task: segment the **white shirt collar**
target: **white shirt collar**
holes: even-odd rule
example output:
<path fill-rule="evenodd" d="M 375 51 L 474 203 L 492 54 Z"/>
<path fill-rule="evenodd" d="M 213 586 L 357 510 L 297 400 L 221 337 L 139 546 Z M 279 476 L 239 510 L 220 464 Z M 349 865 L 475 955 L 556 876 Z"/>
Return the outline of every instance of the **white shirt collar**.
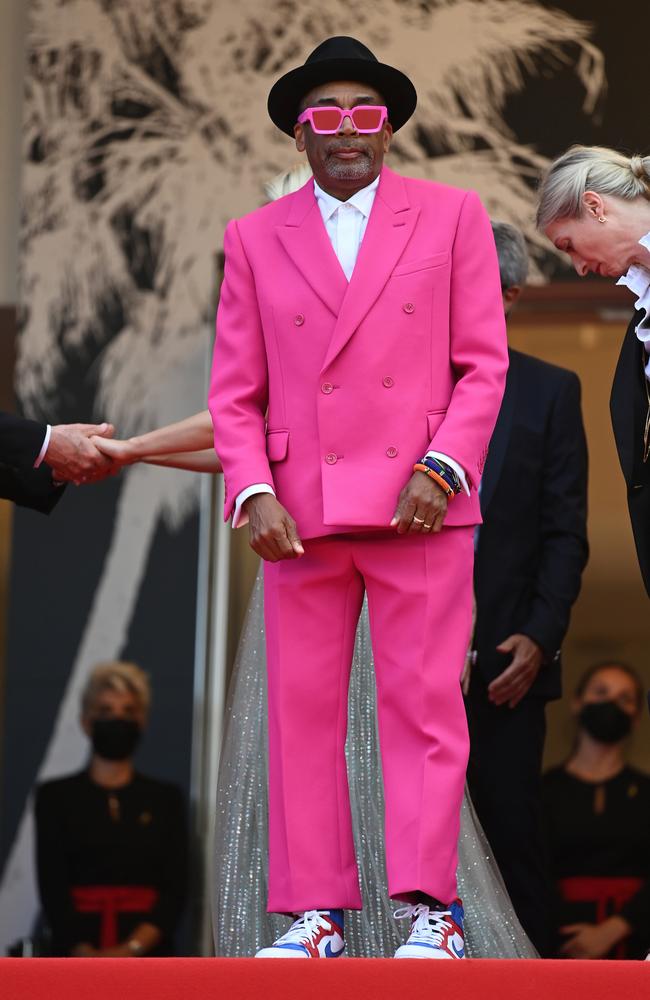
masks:
<path fill-rule="evenodd" d="M 353 206 L 367 218 L 370 214 L 374 200 L 375 194 L 379 184 L 380 175 L 374 181 L 354 194 L 351 198 L 344 202 L 327 193 L 314 181 L 314 193 L 317 200 L 320 204 L 321 211 L 325 220 L 329 220 L 336 211 L 344 204 L 349 204 Z"/>
<path fill-rule="evenodd" d="M 633 264 L 623 276 L 617 281 L 617 285 L 621 285 L 626 287 L 632 291 L 639 299 L 643 298 L 650 288 L 650 268 L 643 265 Z M 643 246 L 645 249 L 650 250 L 650 232 L 639 240 L 639 244 Z"/>

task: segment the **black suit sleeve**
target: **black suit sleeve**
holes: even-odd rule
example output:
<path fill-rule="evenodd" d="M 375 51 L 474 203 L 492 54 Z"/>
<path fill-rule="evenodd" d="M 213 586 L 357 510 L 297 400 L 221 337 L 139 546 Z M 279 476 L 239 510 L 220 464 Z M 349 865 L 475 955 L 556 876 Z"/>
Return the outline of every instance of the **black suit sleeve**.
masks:
<path fill-rule="evenodd" d="M 571 608 L 579 593 L 581 576 L 588 557 L 588 547 L 586 531 L 587 499 L 587 449 L 580 404 L 580 381 L 574 373 L 566 373 L 551 410 L 544 448 L 540 530 L 540 558 L 534 594 L 527 620 L 520 631 L 537 642 L 551 659 L 559 648 L 567 631 Z"/>
<path fill-rule="evenodd" d="M 48 467 L 42 466 L 37 469 L 14 469 L 0 464 L 0 497 L 11 501 L 18 505 L 27 507 L 46 514 L 50 512 L 58 502 L 64 491 L 65 486 L 58 486 L 53 483 L 51 473 Z"/>
<path fill-rule="evenodd" d="M 0 411 L 0 462 L 11 467 L 28 470 L 32 468 L 42 448 L 47 429 L 45 424 L 2 411 Z"/>

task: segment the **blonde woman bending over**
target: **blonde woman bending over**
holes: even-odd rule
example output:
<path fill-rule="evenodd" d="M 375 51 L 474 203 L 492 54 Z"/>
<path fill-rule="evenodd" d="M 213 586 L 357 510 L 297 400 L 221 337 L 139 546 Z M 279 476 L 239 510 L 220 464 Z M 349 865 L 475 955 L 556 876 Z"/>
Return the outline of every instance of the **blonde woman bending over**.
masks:
<path fill-rule="evenodd" d="M 552 163 L 541 184 L 536 224 L 557 248 L 568 255 L 581 278 L 591 273 L 617 279 L 635 295 L 635 312 L 624 339 L 613 383 L 610 404 L 612 423 L 620 461 L 627 487 L 628 504 L 639 562 L 646 590 L 650 596 L 650 199 L 650 156 L 627 156 L 609 148 L 574 146 Z"/>

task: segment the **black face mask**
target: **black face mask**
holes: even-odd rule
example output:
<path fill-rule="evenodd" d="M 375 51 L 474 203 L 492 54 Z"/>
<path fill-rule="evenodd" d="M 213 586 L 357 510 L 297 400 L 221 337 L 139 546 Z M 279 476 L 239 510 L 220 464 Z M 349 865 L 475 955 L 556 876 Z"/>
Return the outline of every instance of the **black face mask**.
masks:
<path fill-rule="evenodd" d="M 606 744 L 613 744 L 619 742 L 629 735 L 632 727 L 632 717 L 612 701 L 600 701 L 602 702 L 587 703 L 582 707 L 579 717 L 579 721 L 582 727 L 597 741 Z"/>
<path fill-rule="evenodd" d="M 141 727 L 136 721 L 122 718 L 110 718 L 93 720 L 91 734 L 93 750 L 99 756 L 107 760 L 117 761 L 129 758 L 133 753 L 141 737 Z"/>

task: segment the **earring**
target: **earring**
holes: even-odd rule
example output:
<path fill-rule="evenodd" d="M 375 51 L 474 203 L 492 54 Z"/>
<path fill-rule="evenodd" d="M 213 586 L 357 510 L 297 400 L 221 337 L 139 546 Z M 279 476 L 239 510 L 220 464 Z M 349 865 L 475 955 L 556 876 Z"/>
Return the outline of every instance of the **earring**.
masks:
<path fill-rule="evenodd" d="M 604 223 L 606 222 L 606 218 L 603 216 L 599 216 L 598 218 L 598 222 L 600 223 Z"/>

